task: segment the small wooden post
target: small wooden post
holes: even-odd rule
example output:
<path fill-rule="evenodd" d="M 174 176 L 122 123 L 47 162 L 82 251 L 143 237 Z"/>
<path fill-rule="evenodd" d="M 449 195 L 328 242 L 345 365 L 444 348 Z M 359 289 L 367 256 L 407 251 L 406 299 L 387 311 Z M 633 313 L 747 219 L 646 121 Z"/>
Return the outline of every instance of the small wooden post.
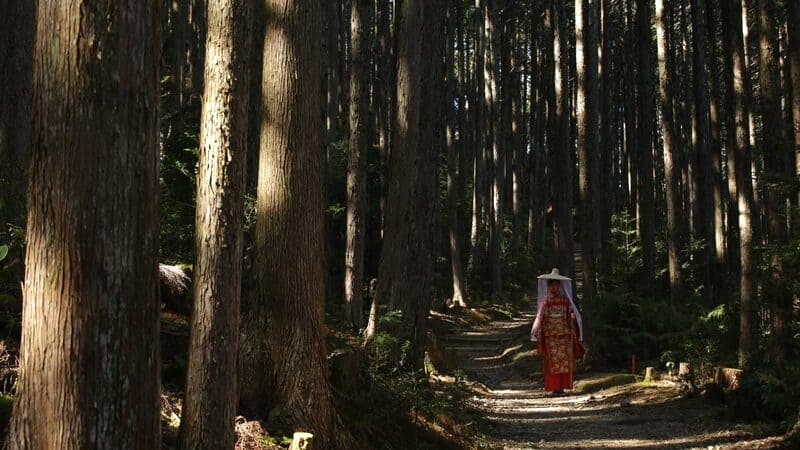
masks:
<path fill-rule="evenodd" d="M 654 381 L 654 367 L 647 367 L 645 373 L 645 382 L 650 382 Z"/>
<path fill-rule="evenodd" d="M 635 375 L 636 373 L 636 358 L 635 354 L 636 353 L 632 354 L 631 363 L 631 373 Z"/>
<path fill-rule="evenodd" d="M 690 366 L 688 362 L 680 362 L 679 365 L 679 370 L 678 374 L 680 378 L 685 378 L 689 376 L 690 372 Z"/>
<path fill-rule="evenodd" d="M 313 434 L 305 432 L 294 432 L 292 442 L 289 450 L 309 450 L 311 447 L 311 442 L 313 438 Z"/>

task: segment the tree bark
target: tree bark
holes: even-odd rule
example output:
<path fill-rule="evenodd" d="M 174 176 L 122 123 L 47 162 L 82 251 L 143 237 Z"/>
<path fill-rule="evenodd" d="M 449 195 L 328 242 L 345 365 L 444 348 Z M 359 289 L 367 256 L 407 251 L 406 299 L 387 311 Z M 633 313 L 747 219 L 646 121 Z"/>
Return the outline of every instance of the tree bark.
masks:
<path fill-rule="evenodd" d="M 714 239 L 714 219 L 712 215 L 714 210 L 712 161 L 710 151 L 710 108 L 708 82 L 708 73 L 706 67 L 707 36 L 706 31 L 706 0 L 692 0 L 693 58 L 693 72 L 694 108 L 692 117 L 693 139 L 693 146 L 696 159 L 695 170 L 695 181 L 697 188 L 697 208 L 695 214 L 697 218 L 697 235 L 704 243 L 698 256 L 698 281 L 708 288 L 713 287 L 711 280 L 712 243 Z M 706 291 L 707 294 L 716 295 L 711 291 Z"/>
<path fill-rule="evenodd" d="M 266 5 L 267 20 L 264 44 L 261 140 L 256 229 L 256 296 L 245 314 L 240 353 L 242 407 L 266 417 L 278 407 L 283 421 L 293 429 L 302 429 L 315 435 L 314 448 L 336 448 L 343 435 L 338 433 L 327 376 L 323 306 L 323 218 L 321 158 L 320 49 L 320 9 L 314 0 L 267 0 Z"/>
<path fill-rule="evenodd" d="M 569 83 L 566 73 L 569 59 L 566 35 L 566 17 L 560 0 L 550 0 L 548 6 L 553 25 L 553 36 L 554 92 L 555 112 L 549 131 L 552 136 L 551 140 L 553 144 L 550 165 L 553 172 L 551 183 L 553 205 L 556 260 L 560 271 L 568 276 L 574 273 L 572 196 L 573 188 L 573 174 L 570 132 Z"/>
<path fill-rule="evenodd" d="M 600 179 L 598 188 L 599 194 L 599 226 L 600 252 L 597 258 L 599 276 L 600 280 L 611 275 L 613 262 L 611 232 L 611 221 L 614 210 L 615 197 L 614 192 L 616 184 L 614 169 L 614 163 L 616 143 L 614 138 L 615 128 L 614 116 L 617 87 L 614 75 L 614 62 L 616 35 L 617 29 L 612 16 L 611 0 L 601 0 L 600 36 L 601 42 L 600 76 L 601 102 L 600 125 Z"/>
<path fill-rule="evenodd" d="M 582 299 L 581 304 L 589 320 L 595 292 L 595 244 L 599 235 L 596 218 L 596 208 L 599 162 L 599 137 L 598 133 L 599 123 L 599 92 L 597 88 L 598 76 L 596 17 L 597 13 L 597 0 L 575 0 L 576 55 L 577 123 L 577 142 L 579 166 L 579 193 L 582 217 L 581 228 Z M 591 328 L 587 326 L 585 336 L 591 336 Z"/>
<path fill-rule="evenodd" d="M 448 7 L 448 23 L 446 64 L 447 86 L 446 119 L 447 169 L 448 167 L 447 185 L 448 191 L 449 243 L 453 292 L 450 302 L 450 306 L 466 307 L 466 293 L 461 256 L 461 241 L 458 208 L 460 193 L 457 177 L 457 154 L 454 129 L 457 120 L 456 115 L 451 106 L 458 95 L 456 87 L 454 60 L 452 49 L 454 44 L 455 28 L 460 17 L 457 13 L 456 1 L 450 0 Z M 461 129 L 459 139 L 459 147 L 463 150 L 466 146 L 464 140 L 464 130 Z"/>
<path fill-rule="evenodd" d="M 485 4 L 486 0 L 475 0 L 476 10 L 477 32 L 475 56 L 476 91 L 475 98 L 475 104 L 476 146 L 474 156 L 472 214 L 470 240 L 471 250 L 470 265 L 473 279 L 478 279 L 478 266 L 480 262 L 481 235 L 483 211 L 486 206 L 483 200 L 484 183 L 486 167 L 484 154 L 486 145 L 485 117 L 486 113 L 485 101 L 486 81 L 483 68 L 487 41 L 485 34 L 485 24 L 484 15 L 486 11 Z"/>
<path fill-rule="evenodd" d="M 723 182 L 722 150 L 720 116 L 720 101 L 722 97 L 718 66 L 717 33 L 717 22 L 715 14 L 719 7 L 714 0 L 707 0 L 706 19 L 709 46 L 708 63 L 708 69 L 710 84 L 710 139 L 709 143 L 712 163 L 713 181 L 714 216 L 714 235 L 715 259 L 714 270 L 716 274 L 711 281 L 716 285 L 721 279 L 720 272 L 724 273 L 726 265 L 726 242 L 725 209 L 727 197 Z"/>
<path fill-rule="evenodd" d="M 761 109 L 763 121 L 763 143 L 765 170 L 764 178 L 768 181 L 766 191 L 766 210 L 768 225 L 767 233 L 770 244 L 782 246 L 788 244 L 787 216 L 788 212 L 786 208 L 788 197 L 785 193 L 785 184 L 791 180 L 789 152 L 785 139 L 782 109 L 780 58 L 778 38 L 779 14 L 777 2 L 773 0 L 761 0 L 759 17 L 760 29 L 759 37 L 760 57 L 760 87 Z M 772 325 L 774 334 L 773 357 L 778 364 L 783 364 L 791 341 L 790 328 L 792 309 L 792 298 L 790 292 L 786 289 L 784 263 L 780 250 L 776 249 L 770 254 L 771 280 L 767 288 L 769 297 L 773 299 L 772 304 Z"/>
<path fill-rule="evenodd" d="M 44 0 L 39 1 L 33 55 L 33 142 L 28 204 L 27 245 L 20 369 L 7 447 L 12 448 L 102 448 L 131 449 L 160 447 L 157 264 L 158 242 L 158 90 L 160 57 L 158 7 L 151 2 L 126 1 Z"/>
<path fill-rule="evenodd" d="M 369 55 L 371 36 L 371 7 L 370 0 L 353 0 L 351 12 L 351 53 L 349 121 L 349 139 L 347 165 L 347 225 L 345 259 L 345 277 L 344 284 L 346 315 L 353 329 L 357 330 L 362 326 L 363 300 L 362 291 L 364 266 L 366 179 L 366 157 L 369 146 L 368 126 L 369 118 Z"/>
<path fill-rule="evenodd" d="M 393 146 L 390 159 L 391 175 L 387 200 L 386 227 L 379 271 L 376 301 L 403 312 L 396 334 L 399 338 L 410 343 L 409 355 L 412 366 L 422 367 L 427 329 L 427 319 L 431 302 L 431 286 L 433 267 L 433 244 L 436 186 L 436 164 L 438 153 L 440 131 L 444 125 L 441 121 L 441 112 L 435 93 L 443 90 L 442 78 L 443 24 L 443 5 L 440 0 L 404 0 L 398 11 L 399 15 L 397 51 L 397 87 L 396 120 L 392 140 Z M 374 334 L 376 326 L 371 323 L 367 331 Z M 420 36 L 430 37 L 422 42 Z"/>
<path fill-rule="evenodd" d="M 242 263 L 247 121 L 248 102 L 248 60 L 251 37 L 252 0 L 208 0 L 208 27 L 200 137 L 200 159 L 197 180 L 196 240 L 197 257 L 194 274 L 194 306 L 192 310 L 185 400 L 181 422 L 181 449 L 230 448 L 235 445 L 234 423 L 237 415 L 237 354 L 229 349 L 238 348 Z"/>
<path fill-rule="evenodd" d="M 492 293 L 497 294 L 502 293 L 502 249 L 504 222 L 504 205 L 505 177 L 504 131 L 501 117 L 503 113 L 502 106 L 499 96 L 502 79 L 498 80 L 501 71 L 498 61 L 502 51 L 502 24 L 498 23 L 502 5 L 498 4 L 501 0 L 487 0 L 486 29 L 489 45 L 485 54 L 485 62 L 484 69 L 487 88 L 485 95 L 485 103 L 488 115 L 487 129 L 491 129 L 491 182 L 491 217 L 489 231 L 489 264 L 490 268 Z"/>
<path fill-rule="evenodd" d="M 735 191 L 731 197 L 731 205 L 736 198 L 739 237 L 738 244 L 740 291 L 740 313 L 739 364 L 740 368 L 746 368 L 750 365 L 754 346 L 754 326 L 755 296 L 752 273 L 753 267 L 751 248 L 753 237 L 751 214 L 753 206 L 753 193 L 750 172 L 750 146 L 745 87 L 744 79 L 747 75 L 747 69 L 744 63 L 744 55 L 741 19 L 741 0 L 732 0 L 727 2 L 722 2 L 722 18 L 725 37 L 723 44 L 725 48 L 727 64 L 726 71 L 726 90 L 728 94 L 728 113 L 732 118 L 729 124 L 729 171 L 734 170 L 729 176 L 735 177 Z"/>
<path fill-rule="evenodd" d="M 673 89 L 668 55 L 669 51 L 667 39 L 668 24 L 665 9 L 664 0 L 655 0 L 655 7 L 658 51 L 659 89 L 662 104 L 661 123 L 663 138 L 663 144 L 666 198 L 667 208 L 667 249 L 670 291 L 670 296 L 673 306 L 677 306 L 683 296 L 683 277 L 679 257 L 683 240 L 680 230 L 681 211 L 680 192 L 678 180 L 679 171 L 676 164 L 679 159 L 679 150 L 676 144 L 673 111 Z"/>
<path fill-rule="evenodd" d="M 639 120 L 637 125 L 638 157 L 638 180 L 639 210 L 644 267 L 646 279 L 655 281 L 655 215 L 652 142 L 653 132 L 652 128 L 655 115 L 655 108 L 651 72 L 647 69 L 652 66 L 651 56 L 652 50 L 651 19 L 651 10 L 648 0 L 636 0 L 636 33 L 638 41 L 637 50 L 639 99 L 638 106 Z M 652 290 L 654 282 L 647 282 L 648 289 Z"/>

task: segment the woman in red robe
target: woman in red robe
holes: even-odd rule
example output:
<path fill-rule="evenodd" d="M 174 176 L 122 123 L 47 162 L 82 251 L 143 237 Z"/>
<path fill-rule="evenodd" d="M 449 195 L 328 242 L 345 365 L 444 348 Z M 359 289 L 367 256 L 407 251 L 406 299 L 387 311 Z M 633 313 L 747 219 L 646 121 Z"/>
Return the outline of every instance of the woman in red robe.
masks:
<path fill-rule="evenodd" d="M 537 315 L 531 331 L 531 339 L 537 342 L 538 350 L 543 359 L 544 389 L 556 395 L 563 394 L 564 390 L 573 388 L 573 376 L 576 358 L 581 358 L 586 353 L 582 343 L 582 320 L 572 298 L 571 280 L 559 274 L 556 268 L 551 273 L 539 276 L 539 290 Z"/>

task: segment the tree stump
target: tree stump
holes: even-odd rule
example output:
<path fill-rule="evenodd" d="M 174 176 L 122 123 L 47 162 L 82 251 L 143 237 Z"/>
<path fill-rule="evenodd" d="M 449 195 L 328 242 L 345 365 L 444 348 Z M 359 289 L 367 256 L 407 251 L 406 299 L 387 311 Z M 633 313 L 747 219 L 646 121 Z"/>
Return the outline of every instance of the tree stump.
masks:
<path fill-rule="evenodd" d="M 645 377 L 644 381 L 646 382 L 650 382 L 654 381 L 655 370 L 654 367 L 647 367 L 645 373 Z"/>
<path fill-rule="evenodd" d="M 292 442 L 289 450 L 311 450 L 311 442 L 314 436 L 310 433 L 304 432 L 294 432 Z"/>
<path fill-rule="evenodd" d="M 684 378 L 688 377 L 690 374 L 690 366 L 688 362 L 680 362 L 679 365 L 679 371 L 678 373 L 679 377 Z"/>
<path fill-rule="evenodd" d="M 718 367 L 715 370 L 714 382 L 717 386 L 726 391 L 739 389 L 739 379 L 743 371 L 739 369 Z"/>

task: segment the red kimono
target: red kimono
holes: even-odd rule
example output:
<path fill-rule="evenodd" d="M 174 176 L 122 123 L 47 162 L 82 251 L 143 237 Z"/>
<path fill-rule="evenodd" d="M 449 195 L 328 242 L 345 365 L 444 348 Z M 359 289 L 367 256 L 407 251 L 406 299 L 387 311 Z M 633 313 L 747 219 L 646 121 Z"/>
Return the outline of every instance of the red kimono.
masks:
<path fill-rule="evenodd" d="M 545 391 L 555 391 L 573 388 L 573 374 L 575 366 L 575 358 L 583 356 L 583 348 L 575 333 L 574 321 L 571 310 L 569 300 L 563 297 L 555 297 L 547 296 L 544 306 L 541 311 L 540 335 L 537 344 L 538 350 L 543 359 L 544 387 Z"/>

